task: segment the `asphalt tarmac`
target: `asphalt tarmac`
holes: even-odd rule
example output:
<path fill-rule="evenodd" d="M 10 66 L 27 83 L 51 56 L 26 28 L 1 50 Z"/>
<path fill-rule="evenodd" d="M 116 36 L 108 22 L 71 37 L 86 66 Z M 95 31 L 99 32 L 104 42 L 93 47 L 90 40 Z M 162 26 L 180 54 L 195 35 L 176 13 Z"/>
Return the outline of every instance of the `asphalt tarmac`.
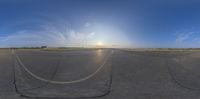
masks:
<path fill-rule="evenodd" d="M 111 50 L 104 50 L 98 49 L 100 50 L 86 51 L 59 52 L 37 51 L 15 51 L 17 62 L 17 66 L 15 70 L 16 78 L 16 86 L 19 93 L 25 96 L 34 97 L 68 97 L 72 98 L 83 97 L 94 97 L 101 96 L 107 94 L 110 90 L 111 76 L 110 78 L 111 72 L 111 62 L 110 60 L 112 52 Z"/>
<path fill-rule="evenodd" d="M 98 95 L 100 96 L 93 99 L 200 99 L 200 83 L 199 76 L 200 78 L 199 70 L 200 72 L 199 64 L 200 52 L 196 51 L 193 52 L 189 51 L 180 52 L 172 51 L 163 52 L 161 51 L 158 52 L 154 51 L 141 51 L 143 52 L 136 51 L 132 52 L 128 51 L 117 50 L 115 49 L 113 54 L 112 54 L 103 71 L 94 76 L 97 80 L 91 79 L 87 80 L 85 84 L 81 85 L 77 84 L 78 87 L 66 87 L 69 88 L 78 88 L 77 90 L 71 92 L 74 92 L 82 90 L 90 95 Z M 77 52 L 78 51 L 70 52 L 54 52 L 22 51 L 16 52 L 19 56 L 27 68 L 33 73 L 42 78 L 54 81 L 60 81 L 62 82 L 75 80 L 83 78 L 93 73 L 97 69 L 98 69 L 105 60 L 109 53 L 111 53 L 111 49 L 104 50 L 83 51 Z M 29 97 L 20 96 L 20 94 L 16 93 L 16 87 L 20 88 L 24 88 L 37 87 L 43 84 L 42 82 L 38 82 L 34 83 L 30 86 L 26 87 L 20 85 L 16 86 L 15 80 L 18 80 L 14 77 L 16 70 L 12 67 L 15 67 L 11 51 L 6 49 L 0 49 L 0 99 L 28 99 Z M 93 90 L 104 88 L 102 92 L 107 94 L 95 93 L 91 93 L 94 91 L 89 91 L 90 87 L 84 85 L 92 85 Z M 112 75 L 112 83 L 108 83 L 110 72 Z M 35 82 L 37 80 L 31 79 L 27 79 L 31 82 Z M 111 88 L 108 93 L 109 84 L 111 84 Z M 108 68 L 109 64 L 110 62 L 112 69 Z M 100 84 L 93 84 L 98 81 Z M 63 60 L 70 60 L 68 61 L 61 61 Z M 56 88 L 54 87 L 47 87 L 50 88 Z M 59 99 L 57 98 L 50 98 L 53 99 Z M 51 58 L 45 58 L 47 57 L 53 57 Z M 38 95 L 35 92 L 34 95 Z M 22 76 L 16 76 L 19 77 L 24 77 Z M 64 98 L 58 98 L 61 99 L 66 99 Z M 67 56 L 72 55 L 69 57 Z M 83 88 L 87 87 L 86 89 Z"/>

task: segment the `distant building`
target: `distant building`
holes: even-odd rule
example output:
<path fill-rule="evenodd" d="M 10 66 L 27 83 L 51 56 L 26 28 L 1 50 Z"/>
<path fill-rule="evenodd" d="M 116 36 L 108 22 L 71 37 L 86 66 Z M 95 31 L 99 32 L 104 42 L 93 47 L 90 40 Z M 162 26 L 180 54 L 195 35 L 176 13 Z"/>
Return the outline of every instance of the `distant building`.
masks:
<path fill-rule="evenodd" d="M 41 46 L 42 50 L 43 49 L 47 48 L 47 46 Z"/>

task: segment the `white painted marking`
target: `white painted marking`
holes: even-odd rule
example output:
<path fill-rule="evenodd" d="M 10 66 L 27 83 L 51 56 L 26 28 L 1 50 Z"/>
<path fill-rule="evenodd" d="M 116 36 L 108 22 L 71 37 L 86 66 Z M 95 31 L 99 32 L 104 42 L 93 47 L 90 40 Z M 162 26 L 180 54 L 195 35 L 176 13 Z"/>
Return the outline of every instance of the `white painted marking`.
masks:
<path fill-rule="evenodd" d="M 46 82 L 56 84 L 65 84 L 78 83 L 89 79 L 97 74 L 104 66 L 112 54 L 113 52 L 112 50 L 112 53 L 107 56 L 103 63 L 104 64 L 101 64 L 99 68 L 93 73 L 83 78 L 77 80 L 69 81 L 59 81 L 49 80 L 38 76 L 31 72 L 24 64 L 21 60 L 19 56 L 16 54 L 14 50 L 13 51 L 13 52 L 16 58 L 19 63 L 24 69 L 25 71 L 29 73 L 29 74 L 35 78 L 44 82 Z"/>

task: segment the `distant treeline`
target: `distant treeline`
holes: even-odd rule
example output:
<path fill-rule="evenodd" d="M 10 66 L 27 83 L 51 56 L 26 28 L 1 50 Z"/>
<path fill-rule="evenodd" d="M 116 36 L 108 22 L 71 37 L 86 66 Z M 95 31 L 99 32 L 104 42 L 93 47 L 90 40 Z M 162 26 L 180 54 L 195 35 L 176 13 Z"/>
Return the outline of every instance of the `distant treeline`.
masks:
<path fill-rule="evenodd" d="M 200 48 L 152 48 L 152 49 L 157 49 L 157 50 L 200 50 Z M 151 49 L 151 48 L 150 48 Z"/>
<path fill-rule="evenodd" d="M 200 51 L 200 48 L 126 48 L 124 49 L 121 50 L 132 51 Z"/>
<path fill-rule="evenodd" d="M 56 48 L 62 49 L 66 49 L 70 48 L 71 49 L 75 48 L 78 49 L 78 48 L 82 49 L 84 47 L 58 47 Z"/>
<path fill-rule="evenodd" d="M 41 49 L 41 47 L 13 47 L 10 49 Z"/>
<path fill-rule="evenodd" d="M 12 49 L 44 49 L 48 48 L 49 49 L 53 48 L 54 49 L 82 49 L 84 47 L 52 47 L 42 46 L 40 47 L 12 47 Z"/>

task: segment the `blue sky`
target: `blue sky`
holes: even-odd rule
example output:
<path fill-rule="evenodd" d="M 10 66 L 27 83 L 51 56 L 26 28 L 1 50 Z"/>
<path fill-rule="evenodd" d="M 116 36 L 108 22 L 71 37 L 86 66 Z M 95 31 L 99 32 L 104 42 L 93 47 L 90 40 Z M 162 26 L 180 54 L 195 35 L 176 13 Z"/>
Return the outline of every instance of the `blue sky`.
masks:
<path fill-rule="evenodd" d="M 95 46 L 98 42 L 102 42 L 105 46 L 112 47 L 110 46 L 121 47 L 195 47 L 200 47 L 200 14 L 199 9 L 200 5 L 199 2 L 192 1 L 170 0 L 121 0 L 51 0 L 0 0 L 0 47 L 7 47 L 38 46 L 45 45 L 58 47 L 59 46 L 85 46 L 90 47 Z"/>

